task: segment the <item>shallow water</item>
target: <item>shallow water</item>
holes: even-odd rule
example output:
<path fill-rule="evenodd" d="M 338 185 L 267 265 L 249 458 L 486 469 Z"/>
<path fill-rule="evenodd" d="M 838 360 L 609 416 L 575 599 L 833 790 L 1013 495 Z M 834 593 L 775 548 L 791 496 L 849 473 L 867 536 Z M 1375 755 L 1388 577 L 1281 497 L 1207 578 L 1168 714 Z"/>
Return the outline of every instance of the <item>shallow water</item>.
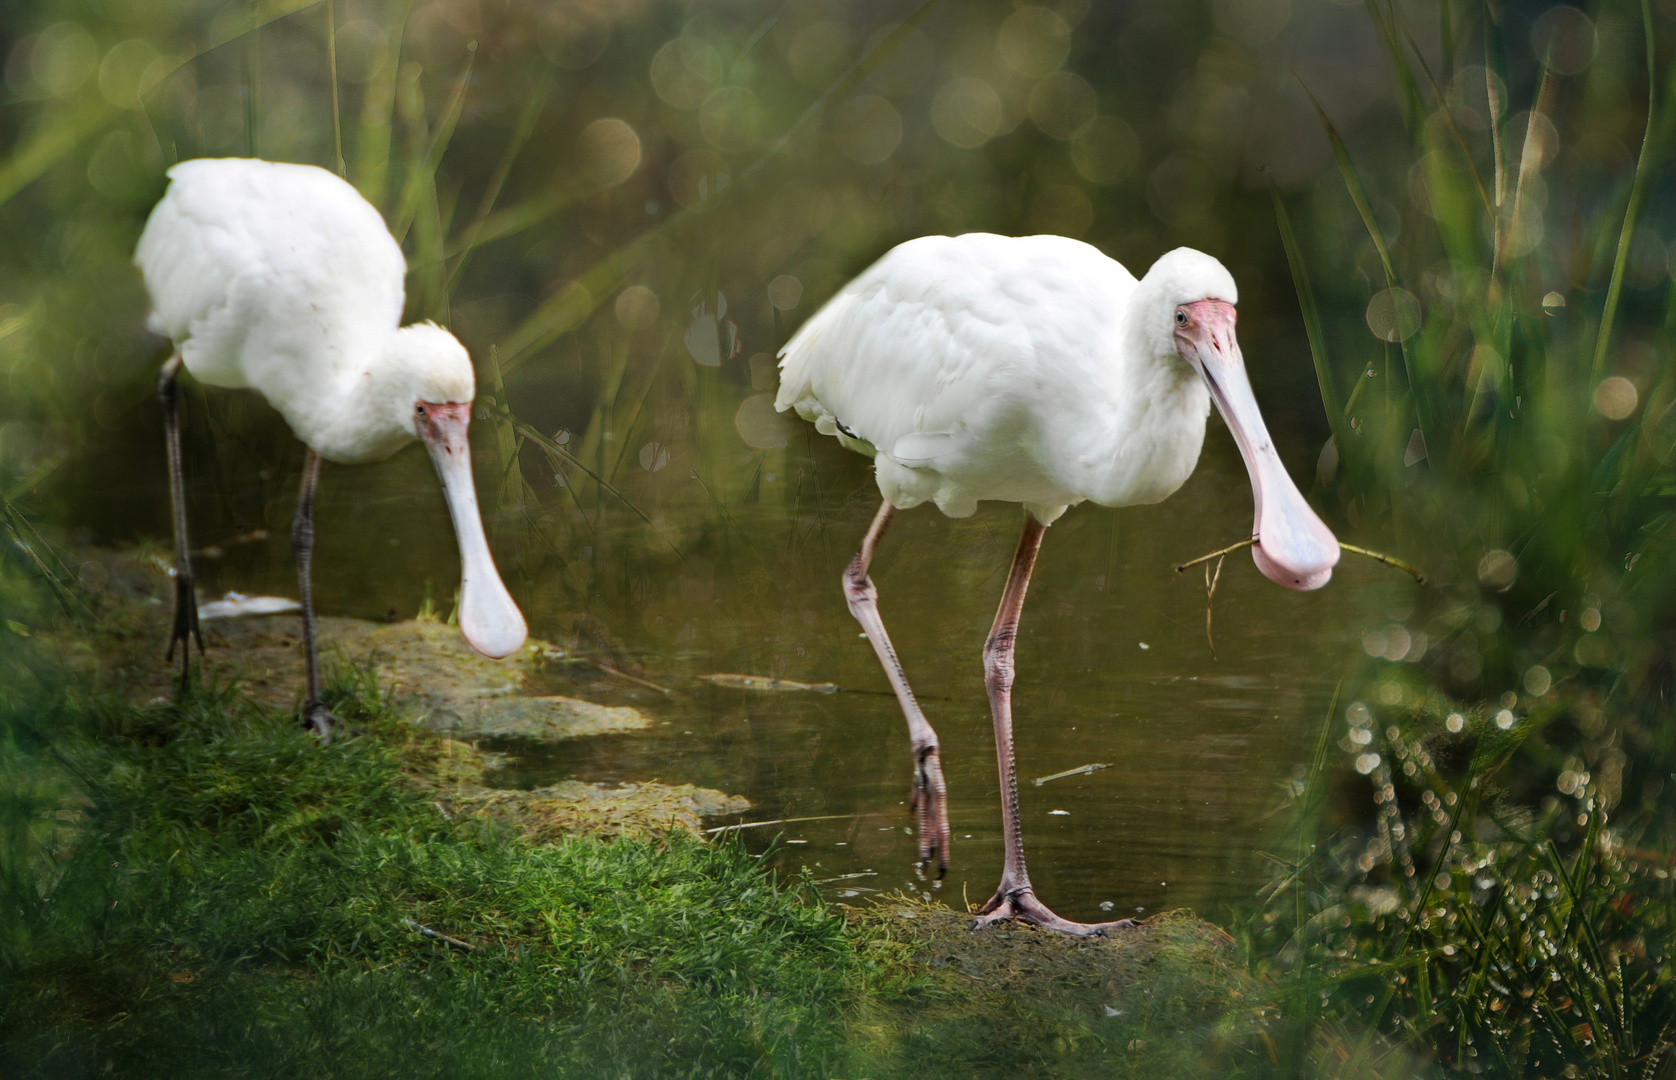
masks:
<path fill-rule="evenodd" d="M 949 875 L 940 885 L 915 875 L 906 726 L 870 649 L 847 612 L 837 580 L 878 505 L 867 462 L 810 439 L 768 456 L 753 503 L 726 497 L 725 526 L 700 534 L 678 560 L 648 527 L 620 507 L 603 515 L 590 608 L 617 664 L 672 692 L 664 695 L 581 662 L 553 664 L 541 690 L 639 706 L 658 721 L 648 732 L 551 745 L 498 745 L 515 759 L 494 781 L 524 788 L 568 779 L 688 781 L 748 796 L 755 806 L 745 820 L 811 819 L 743 830 L 746 842 L 788 869 L 806 866 L 840 899 L 904 889 L 978 903 L 993 891 L 1002 858 L 998 779 L 980 655 L 1022 522 L 1018 507 L 987 503 L 974 518 L 953 522 L 927 506 L 898 516 L 872 568 L 885 618 L 916 691 L 942 740 L 954 840 Z M 1242 551 L 1227 559 L 1215 597 L 1215 655 L 1205 637 L 1205 581 L 1198 569 L 1177 575 L 1171 564 L 1226 544 L 1250 527 L 1250 490 L 1227 433 L 1214 424 L 1199 470 L 1177 495 L 1155 508 L 1075 508 L 1049 530 L 1024 613 L 1014 700 L 1023 825 L 1037 892 L 1065 916 L 1088 920 L 1187 906 L 1213 916 L 1224 903 L 1250 897 L 1264 878 L 1260 848 L 1293 774 L 1310 755 L 1349 643 L 1358 583 L 1379 571 L 1351 565 L 1320 593 L 1296 594 L 1267 583 Z M 376 468 L 328 469 L 321 498 L 317 579 L 323 612 L 373 617 L 413 611 L 427 578 L 444 607 L 454 579 L 453 545 L 425 458 L 412 452 Z M 502 521 L 494 543 L 535 636 L 557 637 L 580 606 L 550 579 L 568 568 L 536 563 L 526 534 L 521 562 L 508 552 L 519 533 Z M 205 589 L 294 593 L 284 530 L 204 567 Z M 727 672 L 839 685 L 838 693 L 743 690 L 710 685 L 695 676 Z M 825 497 L 775 493 L 771 482 L 819 474 Z M 1112 767 L 1035 786 L 1032 779 L 1095 763 Z M 673 477 L 662 505 L 681 507 L 681 478 Z M 289 511 L 281 495 L 269 517 Z"/>

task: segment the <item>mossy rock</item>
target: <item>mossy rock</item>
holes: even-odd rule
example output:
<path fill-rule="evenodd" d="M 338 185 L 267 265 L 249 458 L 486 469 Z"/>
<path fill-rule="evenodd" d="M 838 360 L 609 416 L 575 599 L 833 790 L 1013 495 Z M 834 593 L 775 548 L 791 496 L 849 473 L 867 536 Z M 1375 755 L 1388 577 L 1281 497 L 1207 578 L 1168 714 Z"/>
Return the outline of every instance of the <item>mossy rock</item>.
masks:
<path fill-rule="evenodd" d="M 323 615 L 318 620 L 322 667 L 361 667 L 374 678 L 387 705 L 415 728 L 401 749 L 411 782 L 435 795 L 440 812 L 506 823 L 525 836 L 545 842 L 571 833 L 613 837 L 685 832 L 701 835 L 703 817 L 744 812 L 750 805 L 747 799 L 707 788 L 656 783 L 598 784 L 573 781 L 531 792 L 495 789 L 484 778 L 505 759 L 475 746 L 475 739 L 562 740 L 646 729 L 653 721 L 637 709 L 526 691 L 535 671 L 578 641 L 594 646 L 604 631 L 585 616 L 559 620 L 565 648 L 534 639 L 511 657 L 495 661 L 472 650 L 457 628 L 431 619 L 386 623 Z M 143 553 L 94 550 L 81 557 L 97 565 L 103 623 L 95 635 L 66 635 L 66 645 L 80 648 L 78 665 L 125 675 L 130 695 L 144 699 L 172 696 L 176 671 L 157 654 L 167 635 L 172 602 L 166 564 Z M 205 621 L 201 679 L 211 682 L 236 679 L 242 693 L 265 712 L 284 715 L 297 709 L 306 672 L 300 618 L 291 613 Z"/>

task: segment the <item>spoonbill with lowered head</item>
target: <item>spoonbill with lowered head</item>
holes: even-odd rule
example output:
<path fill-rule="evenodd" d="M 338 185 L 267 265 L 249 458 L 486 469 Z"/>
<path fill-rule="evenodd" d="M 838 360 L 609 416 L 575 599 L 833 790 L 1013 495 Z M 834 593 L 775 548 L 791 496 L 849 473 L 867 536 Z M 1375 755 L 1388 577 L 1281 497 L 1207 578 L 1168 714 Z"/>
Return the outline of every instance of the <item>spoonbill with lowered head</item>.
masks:
<path fill-rule="evenodd" d="M 175 352 L 160 370 L 159 395 L 165 415 L 176 547 L 175 610 L 168 655 L 178 642 L 188 656 L 192 636 L 202 649 L 189 552 L 179 431 L 177 377 L 182 367 L 207 386 L 254 389 L 276 408 L 308 448 L 292 536 L 302 606 L 307 669 L 303 721 L 328 740 L 334 720 L 321 699 L 311 581 L 314 500 L 322 459 L 351 465 L 382 460 L 417 438 L 425 443 L 442 485 L 463 559 L 458 621 L 469 644 L 487 656 L 504 658 L 522 645 L 526 624 L 495 569 L 478 512 L 467 437 L 475 380 L 469 355 L 453 335 L 430 322 L 401 327 L 406 261 L 377 211 L 343 180 L 319 167 L 242 159 L 199 159 L 169 169 L 170 185 L 148 220 L 135 254 L 154 306 L 147 326 L 173 340 Z"/>
<path fill-rule="evenodd" d="M 1341 552 L 1333 535 L 1310 508 L 1279 462 L 1249 385 L 1235 331 L 1237 288 L 1229 272 L 1213 257 L 1184 247 L 1167 253 L 1140 280 L 1092 246 L 1062 237 L 927 236 L 897 246 L 838 293 L 799 330 L 781 352 L 780 411 L 792 409 L 845 446 L 872 457 L 883 502 L 842 580 L 849 608 L 864 630 L 906 715 L 912 745 L 920 862 L 947 867 L 950 833 L 938 738 L 919 707 L 886 632 L 868 571 L 878 543 L 897 511 L 930 501 L 951 518 L 971 515 L 983 499 L 1023 503 L 1025 526 L 983 655 L 1002 787 L 1005 861 L 998 889 L 980 911 L 974 929 L 1012 918 L 1076 936 L 1102 933 L 1131 921 L 1084 924 L 1059 917 L 1035 896 L 1027 871 L 1020 824 L 1011 712 L 1015 636 L 1026 589 L 1044 533 L 1071 505 L 1087 501 L 1114 507 L 1160 502 L 1181 487 L 1197 463 L 1212 402 L 1227 422 L 1250 473 L 1256 509 L 1252 554 L 1263 575 L 1288 588 L 1308 590 L 1325 585 Z"/>

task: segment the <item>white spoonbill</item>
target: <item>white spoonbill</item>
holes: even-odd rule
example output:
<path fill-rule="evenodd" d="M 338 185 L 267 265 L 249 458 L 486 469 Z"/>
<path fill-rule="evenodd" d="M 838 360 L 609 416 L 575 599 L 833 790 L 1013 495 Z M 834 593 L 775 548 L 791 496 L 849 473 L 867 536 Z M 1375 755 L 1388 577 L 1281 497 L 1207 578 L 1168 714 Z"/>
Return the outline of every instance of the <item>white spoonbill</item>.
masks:
<path fill-rule="evenodd" d="M 1196 466 L 1212 401 L 1226 420 L 1250 473 L 1256 506 L 1253 557 L 1266 577 L 1289 588 L 1307 590 L 1325 585 L 1339 556 L 1339 544 L 1292 484 L 1275 452 L 1249 385 L 1235 333 L 1237 287 L 1219 260 L 1185 247 L 1162 256 L 1141 280 L 1093 247 L 1064 237 L 922 237 L 894 248 L 836 295 L 782 349 L 778 409 L 793 409 L 847 447 L 873 457 L 883 502 L 842 580 L 848 604 L 878 656 L 908 721 L 914 759 L 913 796 L 922 866 L 936 852 L 940 872 L 947 867 L 950 834 L 938 739 L 914 697 L 882 622 L 868 568 L 895 511 L 931 501 L 950 517 L 969 516 L 983 499 L 1023 503 L 1026 523 L 983 655 L 1002 785 L 1005 861 L 999 887 L 973 926 L 1014 918 L 1066 933 L 1088 936 L 1129 922 L 1081 924 L 1058 917 L 1035 896 L 1027 873 L 1019 817 L 1010 702 L 1016 629 L 1031 572 L 1046 528 L 1071 506 L 1086 500 L 1113 507 L 1160 502 L 1178 489 Z"/>
<path fill-rule="evenodd" d="M 329 740 L 333 719 L 321 700 L 310 571 L 314 542 L 313 505 L 322 458 L 347 465 L 382 460 L 417 438 L 424 441 L 438 474 L 456 531 L 462 562 L 459 626 L 474 649 L 497 659 L 515 651 L 525 640 L 526 624 L 494 567 L 478 512 L 467 436 L 475 380 L 468 353 L 453 335 L 429 322 L 401 327 L 406 263 L 379 213 L 346 182 L 320 167 L 242 159 L 199 159 L 169 169 L 170 185 L 145 226 L 135 256 L 153 302 L 149 328 L 172 339 L 176 351 L 160 370 L 159 395 L 165 413 L 176 548 L 176 606 L 168 656 L 178 642 L 188 656 L 193 635 L 202 649 L 187 538 L 176 380 L 183 366 L 205 385 L 254 389 L 278 410 L 308 448 L 293 531 L 307 659 L 303 721 Z"/>

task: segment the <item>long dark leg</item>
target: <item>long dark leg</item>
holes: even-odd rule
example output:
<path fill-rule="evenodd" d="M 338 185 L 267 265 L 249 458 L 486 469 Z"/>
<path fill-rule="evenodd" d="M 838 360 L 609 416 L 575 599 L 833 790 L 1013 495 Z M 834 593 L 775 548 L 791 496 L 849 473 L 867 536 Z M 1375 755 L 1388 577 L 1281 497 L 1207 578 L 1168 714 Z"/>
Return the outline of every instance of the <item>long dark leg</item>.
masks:
<path fill-rule="evenodd" d="M 1036 898 L 1027 872 L 1020 820 L 1011 708 L 1011 692 L 1015 677 L 1014 656 L 1017 628 L 1030 577 L 1046 528 L 1027 513 L 1025 525 L 994 624 L 984 650 L 986 685 L 992 709 L 999 772 L 1002 787 L 1005 858 L 1000 885 L 971 928 L 980 929 L 996 922 L 1015 918 L 1051 930 L 1082 936 L 1101 934 L 1110 929 L 1132 925 L 1131 919 L 1089 925 L 1061 919 Z"/>
<path fill-rule="evenodd" d="M 310 448 L 305 459 L 303 477 L 292 532 L 292 541 L 299 582 L 299 597 L 302 607 L 304 641 L 306 653 L 306 696 L 302 711 L 302 723 L 315 731 L 325 743 L 330 743 L 335 719 L 321 699 L 314 607 L 312 601 L 311 568 L 314 545 L 314 503 L 321 462 L 320 455 Z"/>
<path fill-rule="evenodd" d="M 178 374 L 184 364 L 181 354 L 177 352 L 161 367 L 158 383 L 158 396 L 164 413 L 175 543 L 175 610 L 166 659 L 171 660 L 177 642 L 182 648 L 182 687 L 186 684 L 189 672 L 191 639 L 196 639 L 201 656 L 204 652 L 191 566 L 179 425 L 179 397 Z"/>
<path fill-rule="evenodd" d="M 920 709 L 886 631 L 877 604 L 877 589 L 867 575 L 877 544 L 895 514 L 895 507 L 884 501 L 863 540 L 861 548 L 844 573 L 843 586 L 850 611 L 863 628 L 900 703 L 908 725 L 914 762 L 912 805 L 917 817 L 919 845 L 918 858 L 922 869 L 936 853 L 939 878 L 947 871 L 950 834 L 945 783 L 940 764 L 940 750 L 937 735 Z"/>

